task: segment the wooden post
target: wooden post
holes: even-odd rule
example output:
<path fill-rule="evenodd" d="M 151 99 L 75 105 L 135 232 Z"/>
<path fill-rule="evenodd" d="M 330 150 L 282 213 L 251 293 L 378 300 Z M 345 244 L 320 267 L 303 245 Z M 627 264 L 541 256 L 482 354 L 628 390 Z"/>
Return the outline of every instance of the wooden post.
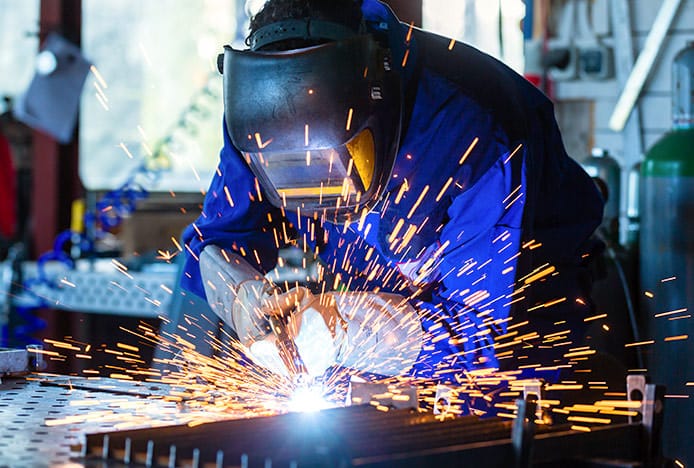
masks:
<path fill-rule="evenodd" d="M 34 258 L 51 249 L 56 235 L 69 227 L 72 200 L 83 196 L 83 188 L 78 175 L 78 134 L 76 129 L 72 142 L 66 145 L 62 145 L 45 133 L 38 131 L 33 131 L 32 185 L 30 227 L 32 244 L 31 249 Z M 42 0 L 40 8 L 40 41 L 42 42 L 49 33 L 56 32 L 75 44 L 79 46 L 81 37 L 81 0 Z"/>
<path fill-rule="evenodd" d="M 78 169 L 78 127 L 70 144 L 61 144 L 47 134 L 37 130 L 33 131 L 32 166 L 32 183 L 30 204 L 29 233 L 31 255 L 35 258 L 52 249 L 57 234 L 70 227 L 71 204 L 74 199 L 83 197 L 84 189 L 79 178 Z M 81 38 L 81 0 L 41 0 L 39 37 L 41 43 L 52 32 L 58 33 L 79 47 Z M 84 336 L 91 318 L 87 315 L 60 310 L 40 309 L 35 311 L 35 315 L 46 322 L 45 328 L 36 332 L 34 337 L 40 340 L 47 337 L 61 339 L 68 335 L 88 340 L 92 337 Z M 50 362 L 46 371 L 51 372 L 65 373 L 77 371 L 80 364 L 68 359 L 67 362 Z"/>

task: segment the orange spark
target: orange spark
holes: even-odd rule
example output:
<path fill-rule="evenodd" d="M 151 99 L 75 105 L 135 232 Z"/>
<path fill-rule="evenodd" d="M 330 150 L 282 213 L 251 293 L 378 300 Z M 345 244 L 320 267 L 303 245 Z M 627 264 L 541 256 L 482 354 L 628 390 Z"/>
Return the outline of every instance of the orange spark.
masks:
<path fill-rule="evenodd" d="M 256 143 L 259 149 L 263 149 L 269 145 L 273 140 L 272 138 L 271 138 L 265 142 L 263 142 L 261 136 L 259 135 L 261 134 L 256 132 L 254 136 L 255 136 Z"/>
<path fill-rule="evenodd" d="M 352 108 L 350 108 L 348 112 L 346 127 L 346 130 L 350 132 L 351 126 L 353 115 L 354 109 Z"/>
<path fill-rule="evenodd" d="M 229 190 L 227 186 L 225 184 L 223 188 L 226 196 L 227 201 L 232 208 L 234 207 L 234 203 Z"/>
<path fill-rule="evenodd" d="M 459 165 L 462 165 L 473 150 L 479 141 L 479 137 L 475 137 L 470 145 L 462 156 L 460 160 L 459 161 Z"/>
<path fill-rule="evenodd" d="M 654 344 L 656 342 L 653 340 L 647 340 L 649 341 L 644 341 L 631 343 L 627 344 L 624 345 L 625 348 L 631 347 L 635 347 L 639 346 L 648 345 Z"/>
<path fill-rule="evenodd" d="M 412 207 L 408 214 L 407 219 L 410 219 L 419 206 L 429 190 L 429 185 L 426 185 L 422 191 L 419 197 L 415 203 Z"/>

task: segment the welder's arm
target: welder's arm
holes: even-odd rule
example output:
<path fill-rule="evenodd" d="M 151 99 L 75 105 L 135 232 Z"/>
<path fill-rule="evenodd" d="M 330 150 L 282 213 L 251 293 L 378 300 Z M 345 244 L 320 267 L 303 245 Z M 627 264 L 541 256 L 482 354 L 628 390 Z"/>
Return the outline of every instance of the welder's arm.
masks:
<path fill-rule="evenodd" d="M 202 281 L 208 303 L 217 316 L 230 326 L 237 334 L 242 343 L 246 344 L 267 334 L 267 320 L 263 311 L 272 285 L 242 257 L 232 252 L 225 251 L 214 245 L 207 245 L 201 253 L 199 262 Z"/>
<path fill-rule="evenodd" d="M 206 282 L 202 277 L 199 264 L 202 253 L 208 246 L 217 246 L 227 252 L 234 252 L 242 256 L 254 269 L 264 274 L 275 267 L 279 250 L 284 244 L 284 239 L 278 239 L 277 233 L 289 230 L 288 226 L 281 226 L 285 221 L 279 208 L 272 206 L 266 197 L 257 196 L 257 182 L 245 159 L 233 145 L 224 124 L 222 124 L 224 145 L 221 151 L 219 163 L 206 194 L 202 211 L 197 219 L 186 228 L 181 239 L 185 258 L 180 283 L 182 288 L 201 297 L 206 297 Z"/>
<path fill-rule="evenodd" d="M 320 376 L 328 367 L 336 365 L 385 376 L 401 375 L 409 371 L 419 355 L 422 344 L 422 331 L 418 316 L 413 307 L 401 296 L 381 293 L 328 293 L 318 296 L 311 294 L 306 288 L 297 288 L 276 299 L 286 311 L 293 309 L 289 324 L 289 331 L 311 376 Z M 277 351 L 274 334 L 268 334 L 264 339 L 252 343 L 250 347 L 252 357 L 260 364 L 280 374 L 287 374 Z"/>

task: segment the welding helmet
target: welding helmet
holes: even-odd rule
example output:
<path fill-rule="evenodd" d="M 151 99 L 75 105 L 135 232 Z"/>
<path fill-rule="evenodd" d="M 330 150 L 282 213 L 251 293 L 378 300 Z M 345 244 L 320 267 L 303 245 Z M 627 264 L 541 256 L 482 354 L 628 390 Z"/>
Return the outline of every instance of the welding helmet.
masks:
<path fill-rule="evenodd" d="M 238 50 L 227 45 L 219 60 L 219 68 L 223 75 L 225 121 L 232 143 L 242 154 L 270 202 L 287 210 L 297 210 L 306 215 L 317 215 L 328 221 L 343 222 L 365 208 L 371 208 L 385 190 L 397 154 L 401 125 L 402 89 L 400 75 L 390 63 L 390 50 L 371 34 L 357 32 L 337 23 L 308 19 L 283 21 L 260 28 L 250 38 L 250 50 Z M 289 39 L 329 40 L 318 45 L 283 51 L 257 50 L 268 44 Z"/>

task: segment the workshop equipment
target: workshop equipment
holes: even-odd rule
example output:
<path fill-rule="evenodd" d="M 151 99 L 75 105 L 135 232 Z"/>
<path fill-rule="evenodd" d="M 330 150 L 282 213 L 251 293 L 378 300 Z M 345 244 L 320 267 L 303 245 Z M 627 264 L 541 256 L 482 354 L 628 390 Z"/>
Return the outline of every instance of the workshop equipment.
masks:
<path fill-rule="evenodd" d="M 694 302 L 694 207 L 694 155 L 692 151 L 694 144 L 694 43 L 690 44 L 675 57 L 673 68 L 673 128 L 658 141 L 648 152 L 642 166 L 640 251 L 640 275 L 642 295 L 642 319 L 645 326 L 644 339 L 653 340 L 653 344 L 647 348 L 646 362 L 650 375 L 667 387 L 668 394 L 676 396 L 668 400 L 669 405 L 664 446 L 666 454 L 682 457 L 685 464 L 694 464 L 694 447 L 691 443 L 691 422 L 694 418 L 694 405 L 688 397 L 687 383 L 694 379 L 692 359 L 693 352 L 694 323 L 691 319 L 691 307 Z"/>
<path fill-rule="evenodd" d="M 616 159 L 611 156 L 607 150 L 600 148 L 593 148 L 589 157 L 585 159 L 581 165 L 589 176 L 596 182 L 605 202 L 603 220 L 601 224 L 601 228 L 608 238 L 616 244 L 619 242 L 620 203 L 621 197 L 621 168 Z"/>
<path fill-rule="evenodd" d="M 683 0 L 664 0 L 660 8 L 639 55 L 620 95 L 609 122 L 609 128 L 616 132 L 621 132 L 624 128 L 645 83 L 665 41 L 669 29 Z"/>
<path fill-rule="evenodd" d="M 42 49 L 36 57 L 36 68 L 34 76 L 26 91 L 19 97 L 13 109 L 15 118 L 29 126 L 47 133 L 63 144 L 70 143 L 74 137 L 80 103 L 80 98 L 84 83 L 92 65 L 77 46 L 59 34 L 52 32 L 42 42 Z"/>
<path fill-rule="evenodd" d="M 628 0 L 612 0 L 608 2 L 610 23 L 614 44 L 614 58 L 615 76 L 618 89 L 623 89 L 632 76 L 636 58 L 637 42 L 633 35 L 635 27 L 633 21 L 636 9 L 632 2 Z M 640 106 L 633 106 L 621 132 L 622 150 L 620 154 L 622 163 L 625 168 L 630 168 L 642 160 L 644 152 L 642 117 Z M 620 242 L 623 246 L 628 244 L 628 224 L 622 220 L 620 236 Z M 623 190 L 621 196 L 622 200 L 621 211 L 625 211 L 625 204 L 639 202 L 630 197 L 632 193 L 625 194 Z M 638 239 L 632 239 L 634 243 Z"/>

